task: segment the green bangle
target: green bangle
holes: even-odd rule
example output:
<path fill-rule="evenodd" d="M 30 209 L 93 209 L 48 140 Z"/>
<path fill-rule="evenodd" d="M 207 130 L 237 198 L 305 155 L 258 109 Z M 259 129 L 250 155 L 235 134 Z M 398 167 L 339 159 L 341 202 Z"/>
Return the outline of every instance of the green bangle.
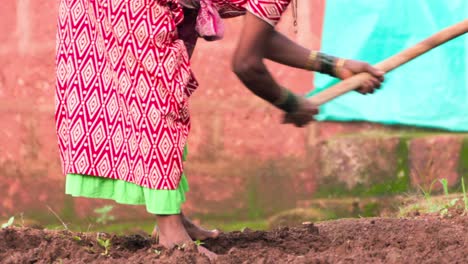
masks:
<path fill-rule="evenodd" d="M 335 77 L 335 72 L 334 70 L 336 63 L 337 58 L 323 53 L 319 52 L 317 56 L 317 60 L 319 61 L 320 67 L 319 72 L 322 73 L 327 74 L 331 76 Z"/>
<path fill-rule="evenodd" d="M 299 107 L 299 101 L 296 95 L 290 91 L 285 89 L 287 92 L 286 98 L 280 103 L 275 104 L 278 108 L 288 113 L 291 113 L 297 111 Z"/>

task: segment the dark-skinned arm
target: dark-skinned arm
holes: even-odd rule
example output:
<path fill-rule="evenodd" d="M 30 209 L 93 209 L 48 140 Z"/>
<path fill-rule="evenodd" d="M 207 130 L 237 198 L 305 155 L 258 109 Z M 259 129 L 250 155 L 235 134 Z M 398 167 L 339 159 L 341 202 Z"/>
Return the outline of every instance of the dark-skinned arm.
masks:
<path fill-rule="evenodd" d="M 263 62 L 265 55 L 265 48 L 270 40 L 275 31 L 273 27 L 264 21 L 248 12 L 246 16 L 240 40 L 235 52 L 232 65 L 235 73 L 248 89 L 261 98 L 271 103 L 275 102 L 282 98 L 284 93 L 285 89 L 280 86 L 273 78 Z M 316 107 L 302 97 L 293 95 L 292 93 L 287 93 L 294 98 L 295 104 L 294 110 L 285 110 L 287 113 L 285 117 L 285 121 L 295 124 L 297 126 L 303 126 L 313 120 L 313 116 L 318 113 Z"/>
<path fill-rule="evenodd" d="M 265 48 L 272 35 L 275 31 L 272 26 L 253 15 L 247 12 L 239 42 L 234 55 L 232 67 L 235 73 L 248 89 L 258 96 L 269 102 L 273 102 L 279 99 L 281 95 L 281 88 L 273 78 L 263 62 Z"/>
<path fill-rule="evenodd" d="M 270 39 L 267 43 L 265 50 L 265 58 L 279 63 L 288 66 L 301 69 L 305 69 L 305 67 L 308 63 L 309 56 L 312 51 L 294 42 L 279 32 L 275 30 L 270 34 Z M 313 63 L 313 69 L 308 70 L 318 71 L 319 67 L 318 63 Z"/>
<path fill-rule="evenodd" d="M 294 42 L 279 32 L 275 30 L 269 35 L 271 40 L 267 42 L 265 53 L 265 58 L 279 63 L 285 65 L 301 69 L 305 69 L 309 62 L 310 50 Z M 383 75 L 384 73 L 378 70 L 367 63 L 348 59 L 338 73 L 337 78 L 344 79 L 348 78 L 360 72 L 367 72 L 374 76 L 364 83 L 358 90 L 360 92 L 365 94 L 368 93 L 372 93 L 374 89 L 380 87 L 380 83 L 384 80 Z M 312 68 L 306 70 L 320 71 L 320 63 L 317 61 L 311 64 Z"/>

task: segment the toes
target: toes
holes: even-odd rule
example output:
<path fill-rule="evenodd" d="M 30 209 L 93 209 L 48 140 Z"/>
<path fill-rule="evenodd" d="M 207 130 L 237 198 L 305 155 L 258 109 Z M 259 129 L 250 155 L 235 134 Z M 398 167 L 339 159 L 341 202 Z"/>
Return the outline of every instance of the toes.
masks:
<path fill-rule="evenodd" d="M 211 230 L 210 233 L 211 233 L 210 238 L 215 238 L 219 237 L 219 236 L 221 233 L 221 231 L 217 229 L 213 229 L 215 230 Z"/>

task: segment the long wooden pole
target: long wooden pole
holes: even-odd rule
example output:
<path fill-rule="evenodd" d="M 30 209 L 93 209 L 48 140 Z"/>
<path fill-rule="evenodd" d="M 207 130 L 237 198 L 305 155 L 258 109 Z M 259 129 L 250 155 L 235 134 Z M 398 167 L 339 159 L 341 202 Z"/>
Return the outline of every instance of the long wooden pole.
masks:
<path fill-rule="evenodd" d="M 468 18 L 466 20 L 444 29 L 419 43 L 373 66 L 385 72 L 388 72 L 429 51 L 440 45 L 468 32 Z M 360 87 L 362 83 L 372 76 L 367 73 L 360 73 L 341 82 L 309 98 L 312 103 L 317 106 L 321 105 L 347 92 L 352 91 Z"/>

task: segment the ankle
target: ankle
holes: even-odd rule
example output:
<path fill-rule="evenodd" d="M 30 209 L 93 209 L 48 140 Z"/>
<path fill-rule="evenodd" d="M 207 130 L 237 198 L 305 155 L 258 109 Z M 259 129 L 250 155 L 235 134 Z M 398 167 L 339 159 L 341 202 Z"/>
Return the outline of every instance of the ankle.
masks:
<path fill-rule="evenodd" d="M 159 232 L 159 237 L 161 242 L 168 241 L 177 243 L 182 242 L 189 241 L 191 240 L 183 224 L 181 215 L 171 215 L 169 216 L 157 216 L 157 221 Z"/>

